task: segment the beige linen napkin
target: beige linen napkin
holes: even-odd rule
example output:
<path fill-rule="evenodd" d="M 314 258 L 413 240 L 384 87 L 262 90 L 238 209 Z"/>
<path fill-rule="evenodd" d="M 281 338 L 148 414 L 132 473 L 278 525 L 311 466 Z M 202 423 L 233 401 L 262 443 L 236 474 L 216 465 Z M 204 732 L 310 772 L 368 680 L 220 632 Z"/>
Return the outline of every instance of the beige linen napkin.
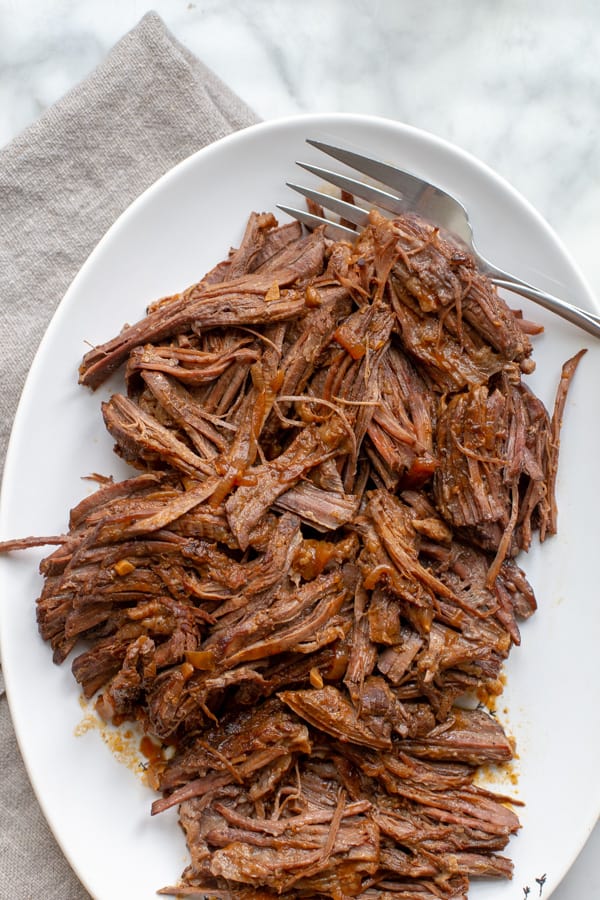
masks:
<path fill-rule="evenodd" d="M 0 465 L 1 469 L 18 399 L 37 346 L 56 307 L 79 268 L 106 230 L 132 201 L 168 169 L 197 150 L 232 131 L 253 124 L 257 117 L 209 70 L 173 37 L 156 14 L 150 13 L 114 47 L 104 63 L 0 153 Z M 0 674 L 0 896 L 17 900 L 79 900 L 88 896 L 66 862 L 44 820 L 30 786 L 16 744 Z"/>

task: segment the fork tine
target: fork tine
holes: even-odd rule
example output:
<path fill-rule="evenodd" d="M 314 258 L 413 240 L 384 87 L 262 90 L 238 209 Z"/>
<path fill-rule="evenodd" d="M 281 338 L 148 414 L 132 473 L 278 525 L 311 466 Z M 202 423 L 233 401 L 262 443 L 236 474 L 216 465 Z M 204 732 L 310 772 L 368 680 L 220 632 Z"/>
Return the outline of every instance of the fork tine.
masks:
<path fill-rule="evenodd" d="M 467 213 L 459 198 L 438 187 L 434 184 L 419 177 L 387 163 L 338 147 L 319 141 L 307 139 L 309 144 L 369 177 L 377 180 L 384 186 L 398 193 L 406 205 L 405 210 L 414 211 L 435 224 L 453 233 L 469 246 L 472 246 L 472 230 Z"/>
<path fill-rule="evenodd" d="M 369 212 L 352 204 L 332 196 L 288 181 L 286 185 L 296 191 L 306 198 L 311 199 L 320 204 L 325 208 L 337 214 L 360 227 L 365 227 L 369 222 Z"/>
<path fill-rule="evenodd" d="M 481 270 L 495 285 L 515 292 L 530 299 L 557 314 L 600 339 L 600 317 L 574 306 L 555 296 L 536 288 L 517 277 L 504 272 L 479 254 L 474 244 L 472 230 L 467 210 L 460 199 L 435 185 L 390 164 L 315 139 L 307 139 L 308 144 L 362 174 L 379 182 L 382 186 L 398 192 L 408 208 L 436 225 L 445 229 L 463 242 L 473 254 Z M 317 192 L 294 185 L 288 185 L 302 194 L 317 201 L 324 207 L 339 213 L 343 217 L 363 227 L 368 221 L 368 213 L 359 207 Z M 349 182 L 336 174 L 304 164 L 298 164 L 348 191 Z M 350 191 L 363 199 L 368 199 L 363 188 L 350 187 Z M 384 207 L 379 197 L 373 204 Z M 347 230 L 350 235 L 354 236 L 354 232 Z"/>
<path fill-rule="evenodd" d="M 354 240 L 356 237 L 356 231 L 311 213 L 305 210 L 301 210 L 284 205 L 278 203 L 277 208 L 286 213 L 311 229 L 326 224 L 325 232 L 327 237 L 335 240 L 344 239 L 349 239 Z"/>
<path fill-rule="evenodd" d="M 378 181 L 383 185 L 399 192 L 406 201 L 406 208 L 415 208 L 419 198 L 424 191 L 430 190 L 431 186 L 416 176 L 381 161 L 313 139 L 307 139 L 307 143 L 361 173 Z"/>
<path fill-rule="evenodd" d="M 333 171 L 302 162 L 296 161 L 297 165 L 321 179 L 338 187 L 367 202 L 396 214 L 406 213 L 409 208 L 406 202 L 400 198 L 365 183 Z"/>

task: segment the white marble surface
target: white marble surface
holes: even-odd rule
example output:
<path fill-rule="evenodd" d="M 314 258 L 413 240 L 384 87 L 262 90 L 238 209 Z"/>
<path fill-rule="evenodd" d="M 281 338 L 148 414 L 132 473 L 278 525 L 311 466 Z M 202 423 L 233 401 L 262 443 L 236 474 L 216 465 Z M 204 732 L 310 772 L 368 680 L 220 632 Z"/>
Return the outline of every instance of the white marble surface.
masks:
<path fill-rule="evenodd" d="M 550 0 L 540 3 L 527 0 L 419 0 L 237 0 L 157 0 L 152 5 L 131 0 L 0 0 L 0 146 L 7 142 L 95 66 L 113 44 L 151 8 L 160 14 L 176 36 L 218 73 L 264 119 L 301 112 L 335 111 L 366 112 L 395 118 L 435 133 L 469 150 L 502 174 L 536 206 L 559 234 L 600 298 L 600 153 L 596 152 L 600 106 L 600 4 L 595 0 Z M 554 900 L 595 900 L 600 897 L 600 830 L 597 826 L 584 851 L 553 896 Z M 560 790 L 559 777 L 548 793 L 548 815 L 552 814 L 552 791 Z M 515 900 L 527 900 L 523 885 L 515 885 Z M 539 896 L 536 884 L 528 899 Z"/>

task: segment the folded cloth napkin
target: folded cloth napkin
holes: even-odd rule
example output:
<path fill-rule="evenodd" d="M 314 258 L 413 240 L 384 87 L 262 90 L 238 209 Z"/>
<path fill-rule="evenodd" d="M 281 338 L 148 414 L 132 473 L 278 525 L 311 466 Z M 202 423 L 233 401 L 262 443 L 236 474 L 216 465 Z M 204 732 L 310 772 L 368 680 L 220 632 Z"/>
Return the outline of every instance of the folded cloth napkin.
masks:
<path fill-rule="evenodd" d="M 0 399 L 0 464 L 1 468 L 16 406 L 36 348 L 59 301 L 89 253 L 121 212 L 171 166 L 213 141 L 257 121 L 255 115 L 220 80 L 170 34 L 157 14 L 149 13 L 115 47 L 97 69 L 0 153 Z M 16 744 L 0 672 L 0 758 L 3 764 L 0 785 L 0 895 L 15 900 L 79 900 L 88 896 L 61 853 L 44 820 L 30 786 Z"/>

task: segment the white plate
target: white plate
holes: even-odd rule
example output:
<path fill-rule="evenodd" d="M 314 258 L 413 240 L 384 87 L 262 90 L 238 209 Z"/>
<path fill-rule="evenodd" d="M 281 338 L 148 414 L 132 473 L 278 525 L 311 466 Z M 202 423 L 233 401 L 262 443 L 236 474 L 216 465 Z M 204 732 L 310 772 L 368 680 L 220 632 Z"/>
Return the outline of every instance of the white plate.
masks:
<path fill-rule="evenodd" d="M 471 212 L 480 249 L 499 265 L 550 289 L 561 283 L 565 298 L 592 309 L 595 301 L 567 253 L 539 215 L 504 181 L 466 153 L 432 136 L 390 121 L 360 116 L 305 116 L 263 124 L 226 138 L 180 164 L 137 200 L 104 237 L 71 286 L 50 326 L 32 368 L 16 418 L 6 465 L 0 525 L 2 537 L 62 532 L 66 527 L 68 509 L 93 488 L 80 477 L 93 471 L 125 476 L 102 424 L 99 405 L 108 388 L 93 393 L 77 385 L 77 368 L 88 342 L 96 344 L 116 334 L 124 322 L 139 319 L 148 301 L 192 284 L 241 239 L 247 214 L 293 200 L 283 182 L 297 176 L 294 159 L 320 160 L 303 138 L 332 139 L 398 162 L 459 194 Z M 475 884 L 472 900 L 521 900 L 527 884 L 536 898 L 544 875 L 543 900 L 547 899 L 582 847 L 600 812 L 600 780 L 598 772 L 600 685 L 597 670 L 600 624 L 596 594 L 598 543 L 595 515 L 600 506 L 599 478 L 592 465 L 600 440 L 597 399 L 600 382 L 600 345 L 581 331 L 513 297 L 529 316 L 545 323 L 546 333 L 534 342 L 538 368 L 530 383 L 549 406 L 552 401 L 562 362 L 583 346 L 589 347 L 572 386 L 565 418 L 558 485 L 559 535 L 531 551 L 523 563 L 536 590 L 540 610 L 523 628 L 523 643 L 511 656 L 502 718 L 518 741 L 517 796 L 527 804 L 522 812 L 523 830 L 509 847 L 516 866 L 514 882 Z M 174 811 L 152 818 L 148 815 L 153 795 L 109 750 L 96 730 L 74 735 L 83 714 L 68 663 L 57 668 L 37 632 L 33 604 L 42 584 L 36 568 L 43 552 L 29 551 L 0 560 L 2 660 L 15 727 L 27 768 L 44 813 L 71 864 L 90 893 L 99 900 L 150 900 L 158 887 L 176 880 L 188 859 Z"/>

